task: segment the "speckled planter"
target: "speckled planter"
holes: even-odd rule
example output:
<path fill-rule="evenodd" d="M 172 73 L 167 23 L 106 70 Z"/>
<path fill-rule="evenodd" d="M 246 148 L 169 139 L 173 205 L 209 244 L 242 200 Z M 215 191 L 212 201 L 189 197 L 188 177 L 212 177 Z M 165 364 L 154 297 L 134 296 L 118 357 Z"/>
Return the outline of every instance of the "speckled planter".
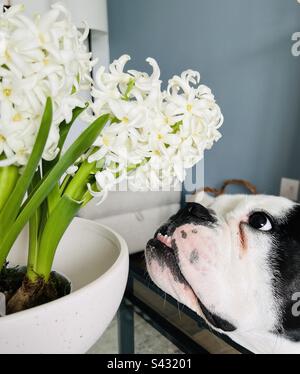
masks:
<path fill-rule="evenodd" d="M 75 218 L 59 245 L 54 265 L 55 270 L 67 276 L 72 282 L 72 293 L 60 299 L 41 306 L 0 318 L 0 353 L 84 353 L 98 340 L 113 318 L 119 306 L 124 292 L 128 274 L 128 251 L 126 243 L 118 234 L 106 227 L 85 219 Z M 26 233 L 22 233 L 10 255 L 9 259 L 12 264 L 26 264 L 26 251 L 24 251 L 24 244 L 27 240 Z"/>

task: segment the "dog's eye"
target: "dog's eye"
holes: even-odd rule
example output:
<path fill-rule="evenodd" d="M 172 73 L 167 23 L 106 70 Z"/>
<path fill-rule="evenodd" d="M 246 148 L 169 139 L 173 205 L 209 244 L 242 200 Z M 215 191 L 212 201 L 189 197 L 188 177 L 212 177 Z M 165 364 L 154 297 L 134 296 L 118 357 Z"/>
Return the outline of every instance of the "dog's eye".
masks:
<path fill-rule="evenodd" d="M 272 230 L 273 227 L 270 218 L 265 213 L 261 212 L 254 212 L 256 213 L 252 213 L 249 218 L 249 225 L 255 229 L 263 231 L 268 231 Z"/>

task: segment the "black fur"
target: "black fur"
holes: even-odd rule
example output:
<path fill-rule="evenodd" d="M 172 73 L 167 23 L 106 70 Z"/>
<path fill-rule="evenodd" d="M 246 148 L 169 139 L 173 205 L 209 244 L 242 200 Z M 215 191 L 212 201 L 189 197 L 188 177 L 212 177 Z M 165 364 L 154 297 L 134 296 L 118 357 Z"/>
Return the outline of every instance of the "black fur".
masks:
<path fill-rule="evenodd" d="M 277 332 L 294 341 L 300 341 L 300 317 L 292 315 L 292 309 L 295 302 L 292 298 L 293 294 L 300 291 L 300 205 L 296 205 L 295 207 L 284 219 L 278 220 L 273 219 L 273 229 L 270 235 L 274 238 L 270 260 L 274 275 L 273 284 L 275 297 L 279 301 L 282 314 L 281 319 L 277 327 Z"/>
<path fill-rule="evenodd" d="M 147 244 L 146 259 L 150 264 L 153 259 L 158 262 L 163 269 L 165 266 L 169 268 L 176 282 L 187 284 L 187 282 L 183 276 L 181 272 L 175 257 L 174 251 L 158 240 L 154 238 L 150 240 Z"/>
<path fill-rule="evenodd" d="M 224 331 L 231 332 L 236 330 L 236 327 L 229 322 L 225 320 L 213 313 L 208 310 L 198 298 L 198 302 L 201 309 L 204 315 L 209 322 L 215 327 L 223 330 Z"/>

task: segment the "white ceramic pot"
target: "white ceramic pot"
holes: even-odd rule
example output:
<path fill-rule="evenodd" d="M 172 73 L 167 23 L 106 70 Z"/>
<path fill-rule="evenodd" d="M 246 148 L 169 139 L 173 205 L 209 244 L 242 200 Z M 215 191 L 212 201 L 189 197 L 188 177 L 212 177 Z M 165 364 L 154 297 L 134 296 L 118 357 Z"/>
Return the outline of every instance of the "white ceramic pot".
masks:
<path fill-rule="evenodd" d="M 119 306 L 125 289 L 128 273 L 128 251 L 126 243 L 118 234 L 106 227 L 91 221 L 79 218 L 75 218 L 62 239 L 58 249 L 54 264 L 54 269 L 66 275 L 72 282 L 72 290 L 71 294 L 50 303 L 0 318 L 0 353 L 84 353 L 98 340 L 113 318 Z M 26 264 L 26 236 L 24 232 L 17 241 L 9 257 L 10 264 Z"/>

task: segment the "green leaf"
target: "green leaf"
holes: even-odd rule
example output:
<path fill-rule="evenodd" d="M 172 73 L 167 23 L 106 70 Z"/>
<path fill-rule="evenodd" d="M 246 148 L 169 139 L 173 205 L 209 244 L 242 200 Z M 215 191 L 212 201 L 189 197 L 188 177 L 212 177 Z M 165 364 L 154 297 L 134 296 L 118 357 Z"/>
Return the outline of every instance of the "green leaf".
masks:
<path fill-rule="evenodd" d="M 23 173 L 19 179 L 11 195 L 0 214 L 0 232 L 2 238 L 5 233 L 14 221 L 18 213 L 27 190 L 35 173 L 41 158 L 49 133 L 52 121 L 52 101 L 48 97 L 38 133 L 34 144 L 33 149 L 27 164 Z"/>
<path fill-rule="evenodd" d="M 67 195 L 71 198 L 75 200 L 80 201 L 84 198 L 83 197 L 87 191 L 87 185 L 90 181 L 92 173 L 93 175 L 96 171 L 96 166 L 97 162 L 95 161 L 90 163 L 86 159 L 80 166 L 78 170 L 75 175 L 70 182 L 64 192 L 64 195 Z"/>
<path fill-rule="evenodd" d="M 57 163 L 59 159 L 68 134 L 72 126 L 75 121 L 86 108 L 87 108 L 88 104 L 86 104 L 83 108 L 79 107 L 75 107 L 73 110 L 72 114 L 72 118 L 70 122 L 63 121 L 60 125 L 59 127 L 60 137 L 58 145 L 59 151 L 59 153 L 54 160 L 50 161 L 44 161 L 43 164 L 43 175 L 47 174 L 48 171 Z"/>
<path fill-rule="evenodd" d="M 16 185 L 17 181 L 20 176 L 19 171 L 17 166 L 11 165 L 12 166 L 0 167 L 0 211 L 4 206 L 11 195 L 12 192 Z"/>
<path fill-rule="evenodd" d="M 65 195 L 60 200 L 48 218 L 41 237 L 39 245 L 39 250 L 36 264 L 32 271 L 27 272 L 28 278 L 34 281 L 36 277 L 43 277 L 47 281 L 49 278 L 56 249 L 65 231 L 81 207 L 81 203 L 76 201 Z"/>
<path fill-rule="evenodd" d="M 26 223 L 47 196 L 64 173 L 77 159 L 90 148 L 102 130 L 109 118 L 108 114 L 100 117 L 93 122 L 78 138 L 69 148 L 49 173 L 43 178 L 42 182 L 36 190 L 29 196 L 24 205 L 15 222 L 11 225 L 2 242 L 0 248 L 0 268 L 1 268 L 13 244 Z"/>
<path fill-rule="evenodd" d="M 72 118 L 70 122 L 63 121 L 60 125 L 59 129 L 60 131 L 60 137 L 58 145 L 59 151 L 58 155 L 54 160 L 50 161 L 43 161 L 43 175 L 46 175 L 54 166 L 58 161 L 61 155 L 62 150 L 69 132 L 72 126 L 75 121 L 83 111 L 87 108 L 88 104 L 86 104 L 84 108 L 78 107 L 74 107 L 72 114 Z M 61 195 L 60 196 L 59 181 L 54 187 L 49 195 L 48 194 L 47 204 L 45 204 L 45 208 L 50 212 L 54 207 L 58 201 Z"/>

